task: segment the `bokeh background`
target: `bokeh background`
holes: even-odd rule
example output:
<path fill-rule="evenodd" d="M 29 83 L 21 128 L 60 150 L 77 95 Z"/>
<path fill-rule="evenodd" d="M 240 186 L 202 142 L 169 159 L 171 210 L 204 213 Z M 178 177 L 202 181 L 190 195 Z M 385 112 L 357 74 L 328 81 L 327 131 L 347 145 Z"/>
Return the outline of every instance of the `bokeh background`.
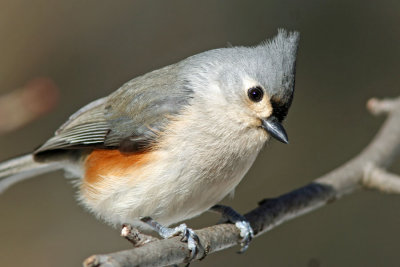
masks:
<path fill-rule="evenodd" d="M 223 201 L 243 213 L 254 208 L 260 199 L 279 195 L 303 185 L 350 159 L 366 146 L 383 121 L 383 117 L 373 118 L 365 109 L 365 103 L 371 97 L 392 97 L 400 94 L 400 1 L 373 1 L 357 0 L 305 1 L 273 0 L 265 1 L 212 1 L 129 1 L 77 0 L 63 1 L 37 0 L 0 1 L 0 94 L 7 95 L 36 77 L 45 77 L 58 92 L 44 90 L 37 101 L 45 101 L 51 108 L 58 98 L 58 104 L 50 112 L 31 123 L 0 136 L 0 161 L 30 151 L 46 140 L 69 115 L 88 102 L 110 93 L 131 78 L 208 49 L 232 45 L 253 45 L 276 34 L 279 27 L 301 31 L 296 88 L 294 102 L 285 124 L 291 141 L 290 146 L 274 142 L 266 147 L 236 191 L 235 199 Z M 244 255 L 236 255 L 238 247 L 211 255 L 201 262 L 194 262 L 194 266 L 399 266 L 400 210 L 400 197 L 363 190 L 312 213 L 287 223 L 256 239 Z M 81 266 L 81 262 L 89 255 L 130 248 L 130 244 L 119 237 L 119 231 L 99 222 L 75 202 L 75 190 L 60 172 L 39 177 L 19 184 L 0 196 L 0 266 Z M 195 228 L 214 224 L 219 217 L 212 214 L 206 214 L 187 223 Z M 17 102 L 12 113 L 0 114 L 4 117 L 18 112 L 24 106 Z M 400 172 L 397 160 L 392 170 Z"/>

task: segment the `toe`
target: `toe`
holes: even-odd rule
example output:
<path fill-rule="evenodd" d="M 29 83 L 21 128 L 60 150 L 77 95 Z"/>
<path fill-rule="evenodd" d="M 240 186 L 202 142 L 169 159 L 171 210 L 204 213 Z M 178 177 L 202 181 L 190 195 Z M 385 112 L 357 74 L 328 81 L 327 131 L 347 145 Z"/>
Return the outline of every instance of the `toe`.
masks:
<path fill-rule="evenodd" d="M 246 251 L 251 241 L 254 237 L 254 233 L 253 230 L 248 221 L 242 220 L 244 221 L 239 221 L 235 223 L 236 227 L 239 228 L 240 232 L 240 236 L 242 237 L 241 244 L 242 247 L 239 253 L 242 253 Z"/>
<path fill-rule="evenodd" d="M 192 229 L 188 228 L 187 227 L 186 235 L 187 239 L 188 247 L 191 252 L 190 258 L 189 261 L 193 260 L 196 256 L 199 251 L 200 242 L 198 237 Z"/>

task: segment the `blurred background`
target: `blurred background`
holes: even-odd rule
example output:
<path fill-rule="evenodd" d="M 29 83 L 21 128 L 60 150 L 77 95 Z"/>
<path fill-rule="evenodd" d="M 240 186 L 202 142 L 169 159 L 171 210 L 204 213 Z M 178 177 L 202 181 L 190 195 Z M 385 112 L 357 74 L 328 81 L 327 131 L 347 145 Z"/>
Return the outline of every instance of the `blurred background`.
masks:
<path fill-rule="evenodd" d="M 32 151 L 46 140 L 77 109 L 95 99 L 109 94 L 131 78 L 206 50 L 231 45 L 254 45 L 274 35 L 280 27 L 301 31 L 301 38 L 297 69 L 296 94 L 285 125 L 291 141 L 290 146 L 274 142 L 265 148 L 248 174 L 238 187 L 234 199 L 225 199 L 225 203 L 244 213 L 255 207 L 260 199 L 280 195 L 305 184 L 345 162 L 365 147 L 379 128 L 384 118 L 370 116 L 364 106 L 369 97 L 394 97 L 400 94 L 400 1 L 376 1 L 292 1 L 286 0 L 248 1 L 118 1 L 88 0 L 82 1 L 16 0 L 0 2 L 0 111 L 0 122 L 9 122 L 13 115 L 18 123 L 0 130 L 0 160 Z M 211 255 L 201 262 L 195 262 L 192 266 L 343 266 L 398 266 L 400 227 L 400 196 L 387 195 L 371 191 L 356 192 L 319 210 L 291 221 L 254 240 L 245 255 L 236 254 L 238 247 Z M 81 266 L 81 262 L 89 255 L 131 248 L 130 244 L 119 236 L 119 229 L 114 229 L 98 221 L 75 202 L 76 193 L 70 182 L 58 171 L 19 184 L 0 196 L 0 266 Z M 187 223 L 195 228 L 214 224 L 219 218 L 213 214 L 205 214 Z M 400 172 L 398 160 L 391 171 Z"/>

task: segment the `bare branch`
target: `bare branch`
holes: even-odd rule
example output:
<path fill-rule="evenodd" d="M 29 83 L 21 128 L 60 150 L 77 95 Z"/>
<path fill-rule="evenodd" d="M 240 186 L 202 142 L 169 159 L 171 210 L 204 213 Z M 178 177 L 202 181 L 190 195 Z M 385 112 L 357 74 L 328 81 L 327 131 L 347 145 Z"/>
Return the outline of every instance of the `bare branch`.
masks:
<path fill-rule="evenodd" d="M 396 108 L 396 100 L 388 99 L 386 99 L 380 100 L 376 98 L 372 98 L 368 101 L 367 102 L 367 108 L 372 114 L 377 115 L 388 113 L 394 109 Z"/>
<path fill-rule="evenodd" d="M 261 201 L 259 206 L 245 215 L 251 224 L 256 235 L 258 236 L 289 220 L 314 210 L 331 202 L 364 186 L 377 188 L 386 192 L 398 192 L 399 186 L 398 177 L 383 171 L 399 156 L 400 148 L 400 97 L 392 100 L 379 101 L 375 99 L 368 102 L 368 109 L 375 114 L 384 112 L 389 115 L 380 130 L 370 144 L 357 156 L 345 164 L 305 186 L 275 198 Z M 190 252 L 185 244 L 181 242 L 179 236 L 170 239 L 155 241 L 134 249 L 117 252 L 105 255 L 93 255 L 84 262 L 84 266 L 92 267 L 97 266 L 121 267 L 136 266 L 163 266 L 182 263 L 189 257 Z M 206 251 L 197 255 L 196 259 L 200 259 L 208 254 L 237 245 L 241 239 L 239 231 L 233 224 L 221 224 L 195 231 Z M 375 166 L 372 172 L 371 166 Z"/>
<path fill-rule="evenodd" d="M 152 236 L 141 233 L 130 225 L 128 224 L 123 224 L 121 232 L 121 236 L 123 237 L 133 244 L 134 247 L 138 247 L 142 246 L 147 243 L 159 240 L 159 239 Z"/>
<path fill-rule="evenodd" d="M 370 166 L 366 171 L 365 175 L 362 181 L 364 186 L 368 188 L 375 189 L 388 193 L 393 193 L 400 194 L 400 176 L 395 174 L 390 173 L 380 168 L 374 166 Z"/>
<path fill-rule="evenodd" d="M 0 135 L 17 129 L 27 124 L 53 109 L 58 100 L 58 88 L 51 79 L 42 77 L 31 80 L 21 88 L 16 89 L 5 95 L 0 96 Z"/>

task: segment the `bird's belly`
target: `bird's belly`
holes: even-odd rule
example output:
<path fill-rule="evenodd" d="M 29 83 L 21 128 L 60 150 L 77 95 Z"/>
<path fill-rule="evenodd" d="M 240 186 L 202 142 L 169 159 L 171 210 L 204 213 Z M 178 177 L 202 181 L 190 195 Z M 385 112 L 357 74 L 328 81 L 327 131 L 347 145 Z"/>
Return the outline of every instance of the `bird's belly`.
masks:
<path fill-rule="evenodd" d="M 81 200 L 87 208 L 100 218 L 114 225 L 125 223 L 135 224 L 141 216 L 149 216 L 163 224 L 168 225 L 199 215 L 224 198 L 227 194 L 233 190 L 243 177 L 255 159 L 256 155 L 245 158 L 237 159 L 217 168 L 207 165 L 203 162 L 184 164 L 170 157 L 166 161 L 162 154 L 152 155 L 147 164 L 141 164 L 136 168 L 127 168 L 123 174 L 113 175 L 113 173 L 97 173 L 98 177 L 83 182 L 81 189 Z"/>
<path fill-rule="evenodd" d="M 203 185 L 198 185 L 192 188 L 192 193 L 187 195 L 186 199 L 178 204 L 178 208 L 171 210 L 167 213 L 165 217 L 160 220 L 165 220 L 168 224 L 178 222 L 195 217 L 208 210 L 214 205 L 220 201 L 228 194 L 233 191 L 242 178 L 242 176 L 236 175 L 229 179 L 217 181 L 213 181 L 212 183 Z"/>

